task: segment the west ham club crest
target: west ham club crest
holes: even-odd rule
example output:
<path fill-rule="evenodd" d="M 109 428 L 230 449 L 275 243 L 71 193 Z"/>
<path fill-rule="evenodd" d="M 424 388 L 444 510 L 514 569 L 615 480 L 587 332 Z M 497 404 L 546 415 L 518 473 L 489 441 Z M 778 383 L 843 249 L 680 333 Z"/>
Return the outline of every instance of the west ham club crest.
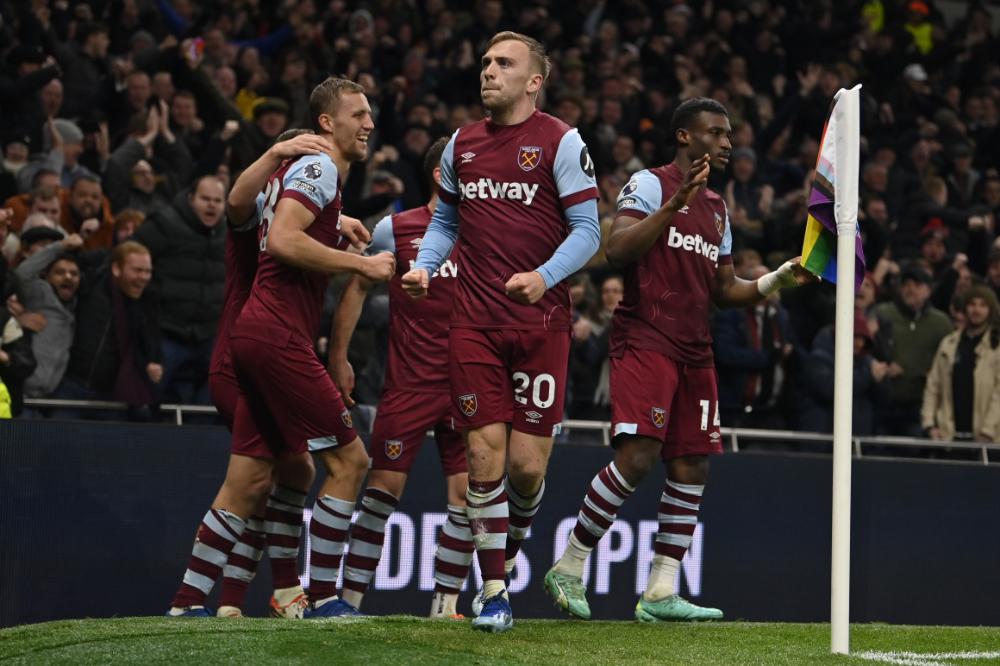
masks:
<path fill-rule="evenodd" d="M 666 413 L 664 409 L 659 407 L 653 407 L 651 410 L 651 417 L 653 425 L 660 430 L 664 427 L 666 418 Z"/>
<path fill-rule="evenodd" d="M 518 165 L 523 171 L 528 172 L 537 167 L 541 160 L 542 148 L 537 146 L 521 146 L 518 153 L 517 159 Z"/>
<path fill-rule="evenodd" d="M 391 460 L 395 460 L 399 458 L 402 453 L 403 447 L 403 442 L 400 440 L 394 439 L 392 440 L 386 440 L 384 445 L 386 457 Z"/>
<path fill-rule="evenodd" d="M 478 404 L 476 394 L 466 394 L 458 397 L 461 412 L 466 416 L 471 418 L 478 410 Z"/>

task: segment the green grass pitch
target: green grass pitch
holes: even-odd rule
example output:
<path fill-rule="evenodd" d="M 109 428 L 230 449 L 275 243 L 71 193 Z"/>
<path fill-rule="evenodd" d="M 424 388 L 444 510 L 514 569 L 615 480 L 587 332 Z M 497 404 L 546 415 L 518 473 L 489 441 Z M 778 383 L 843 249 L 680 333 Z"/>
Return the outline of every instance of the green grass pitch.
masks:
<path fill-rule="evenodd" d="M 1000 664 L 1000 629 L 968 627 L 921 627 L 872 624 L 852 626 L 852 657 L 829 655 L 830 626 L 821 624 L 733 623 L 643 625 L 627 622 L 518 621 L 513 631 L 496 636 L 471 631 L 467 621 L 431 621 L 410 617 L 399 616 L 325 621 L 137 618 L 61 621 L 0 630 L 0 664 L 114 664 L 238 663 L 248 666 L 261 663 L 394 665 L 423 664 L 501 665 L 598 664 L 871 664 L 882 663 L 930 666 L 937 664 Z"/>

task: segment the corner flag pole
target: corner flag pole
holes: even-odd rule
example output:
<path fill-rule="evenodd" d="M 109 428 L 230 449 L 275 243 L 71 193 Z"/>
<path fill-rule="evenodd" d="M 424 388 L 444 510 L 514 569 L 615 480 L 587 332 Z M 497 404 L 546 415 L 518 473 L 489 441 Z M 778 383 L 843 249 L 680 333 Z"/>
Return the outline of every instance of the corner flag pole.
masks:
<path fill-rule="evenodd" d="M 855 248 L 857 229 L 860 136 L 860 84 L 849 90 L 841 89 L 836 95 L 834 113 L 837 120 L 835 167 L 836 174 L 834 211 L 837 228 L 837 266 L 835 340 L 835 361 L 831 591 L 831 653 L 848 654 L 850 647 L 849 614 L 850 586 L 851 445 L 852 437 L 854 289 L 855 285 Z"/>

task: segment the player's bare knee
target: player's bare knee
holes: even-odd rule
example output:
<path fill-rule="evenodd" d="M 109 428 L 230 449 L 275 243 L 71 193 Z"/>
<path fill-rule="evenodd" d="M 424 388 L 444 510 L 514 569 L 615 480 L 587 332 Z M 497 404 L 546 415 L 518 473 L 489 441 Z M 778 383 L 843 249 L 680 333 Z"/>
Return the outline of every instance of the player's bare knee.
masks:
<path fill-rule="evenodd" d="M 676 458 L 670 460 L 668 464 L 668 478 L 677 483 L 693 485 L 704 485 L 707 481 L 709 466 L 708 456 L 685 456 Z"/>
<path fill-rule="evenodd" d="M 363 444 L 360 439 L 356 439 L 338 452 L 346 473 L 362 477 L 366 474 L 370 464 L 370 459 Z"/>
<path fill-rule="evenodd" d="M 660 456 L 660 444 L 654 440 L 647 438 L 626 438 L 618 444 L 616 452 L 615 463 L 618 470 L 629 484 L 635 486 L 650 473 Z"/>
<path fill-rule="evenodd" d="M 537 459 L 527 460 L 510 460 L 508 464 L 508 476 L 511 483 L 518 492 L 527 495 L 535 493 L 543 481 L 546 471 L 544 462 Z"/>

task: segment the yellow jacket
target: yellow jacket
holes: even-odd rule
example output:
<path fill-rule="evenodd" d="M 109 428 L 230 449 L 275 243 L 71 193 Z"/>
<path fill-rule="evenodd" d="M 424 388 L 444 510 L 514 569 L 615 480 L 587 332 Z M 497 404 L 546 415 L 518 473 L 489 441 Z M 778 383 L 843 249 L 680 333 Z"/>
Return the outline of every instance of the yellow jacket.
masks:
<path fill-rule="evenodd" d="M 922 427 L 926 429 L 937 427 L 941 432 L 942 439 L 951 440 L 955 433 L 954 408 L 952 386 L 952 375 L 958 343 L 963 332 L 959 329 L 941 340 L 925 385 L 921 415 Z M 973 425 L 975 435 L 983 435 L 993 442 L 1000 440 L 1000 346 L 992 349 L 990 341 L 992 330 L 987 328 L 975 350 Z"/>

